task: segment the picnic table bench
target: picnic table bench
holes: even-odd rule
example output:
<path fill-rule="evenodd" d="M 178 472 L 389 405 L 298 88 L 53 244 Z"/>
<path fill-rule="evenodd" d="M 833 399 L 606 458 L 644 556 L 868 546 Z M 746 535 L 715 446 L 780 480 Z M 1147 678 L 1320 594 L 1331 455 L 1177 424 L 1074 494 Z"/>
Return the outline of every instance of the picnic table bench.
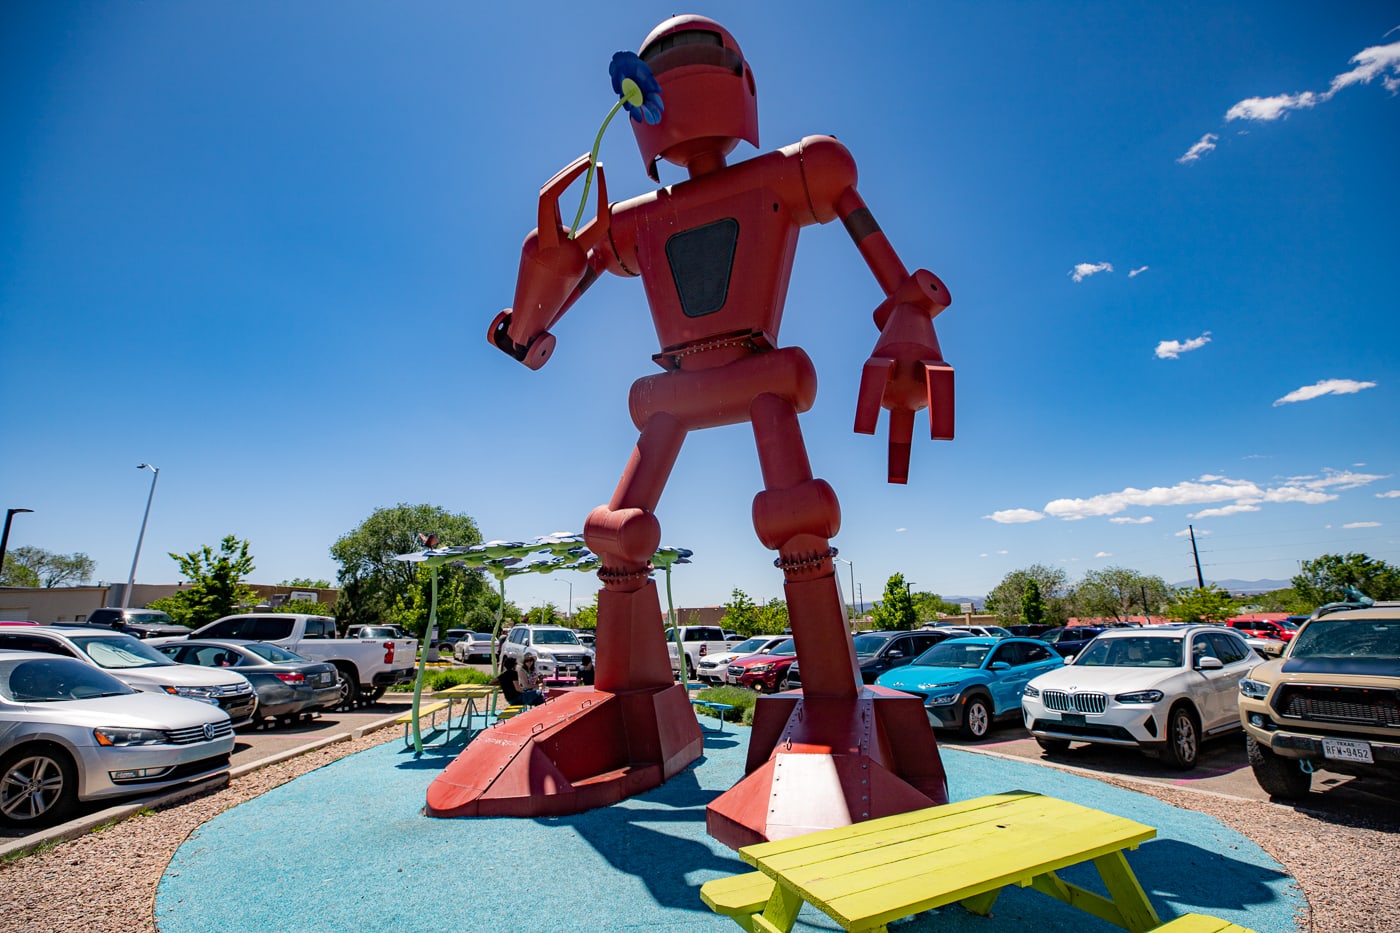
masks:
<path fill-rule="evenodd" d="M 424 718 L 428 717 L 430 731 L 435 729 L 437 713 L 447 710 L 445 733 L 443 744 L 450 742 L 453 728 L 453 709 L 459 701 L 464 707 L 460 718 L 459 729 L 470 734 L 472 730 L 472 721 L 478 713 L 484 717 L 488 711 L 487 706 L 478 706 L 477 701 L 489 699 L 493 708 L 498 687 L 492 685 L 472 684 L 459 684 L 435 693 L 433 701 L 419 706 L 416 720 L 421 724 Z M 404 737 L 406 744 L 412 745 L 411 732 L 414 721 L 414 711 L 411 709 L 396 718 L 395 722 L 404 726 Z"/>
<path fill-rule="evenodd" d="M 722 733 L 724 720 L 726 712 L 735 709 L 735 705 L 691 697 L 690 701 L 693 706 L 707 710 L 718 719 L 717 731 Z"/>
<path fill-rule="evenodd" d="M 1154 827 L 1061 800 L 1023 791 L 1012 791 L 744 847 L 738 855 L 759 870 L 708 882 L 701 889 L 702 900 L 716 912 L 729 916 L 748 933 L 789 933 L 804 902 L 826 913 L 847 931 L 882 931 L 894 920 L 956 902 L 980 916 L 989 914 L 1002 889 L 1010 885 L 1032 888 L 1135 933 L 1157 930 L 1162 924 L 1123 853 L 1156 836 Z M 1106 897 L 1060 879 L 1057 870 L 1092 861 L 1110 895 Z M 1171 933 L 1221 933 L 1242 928 L 1202 915 L 1186 915 L 1163 927 Z M 1213 920 L 1218 926 L 1195 925 Z"/>

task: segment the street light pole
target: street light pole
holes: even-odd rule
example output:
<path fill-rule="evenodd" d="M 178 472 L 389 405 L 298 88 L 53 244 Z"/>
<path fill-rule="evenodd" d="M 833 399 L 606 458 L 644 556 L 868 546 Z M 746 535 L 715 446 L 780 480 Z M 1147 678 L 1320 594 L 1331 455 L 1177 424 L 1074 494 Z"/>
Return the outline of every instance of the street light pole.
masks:
<path fill-rule="evenodd" d="M 24 513 L 30 513 L 34 511 L 26 508 L 7 509 L 3 529 L 3 533 L 0 537 L 0 571 L 3 571 L 4 558 L 7 550 L 8 541 L 12 519 L 15 514 Z"/>
<path fill-rule="evenodd" d="M 150 469 L 153 473 L 153 477 L 133 559 L 131 570 L 127 584 L 123 592 L 121 608 L 125 609 L 129 607 L 130 597 L 133 586 L 141 549 L 153 498 L 155 488 L 160 469 L 146 462 L 138 465 L 137 469 Z"/>
<path fill-rule="evenodd" d="M 566 610 L 567 619 L 571 628 L 572 616 L 572 580 L 561 580 L 560 582 L 566 583 L 569 588 L 569 601 Z"/>

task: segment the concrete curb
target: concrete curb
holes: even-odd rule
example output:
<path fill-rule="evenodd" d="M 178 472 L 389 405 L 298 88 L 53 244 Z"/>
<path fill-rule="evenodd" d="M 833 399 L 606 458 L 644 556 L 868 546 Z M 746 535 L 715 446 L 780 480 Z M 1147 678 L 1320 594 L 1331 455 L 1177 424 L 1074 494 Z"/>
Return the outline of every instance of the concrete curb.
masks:
<path fill-rule="evenodd" d="M 327 746 L 356 739 L 393 725 L 399 713 L 351 730 L 330 735 L 298 747 L 232 769 L 227 773 L 198 784 L 128 801 L 22 837 L 0 843 L 0 861 L 23 855 L 40 848 L 80 837 L 99 827 L 123 821 L 137 815 L 144 810 L 167 806 L 226 787 L 236 778 Z"/>

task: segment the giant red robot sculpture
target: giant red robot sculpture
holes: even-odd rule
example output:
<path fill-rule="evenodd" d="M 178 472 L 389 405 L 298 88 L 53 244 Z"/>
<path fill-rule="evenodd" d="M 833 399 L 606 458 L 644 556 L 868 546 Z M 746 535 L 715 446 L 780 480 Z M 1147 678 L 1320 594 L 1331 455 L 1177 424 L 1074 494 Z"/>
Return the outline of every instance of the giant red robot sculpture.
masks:
<path fill-rule="evenodd" d="M 881 407 L 890 411 L 889 482 L 906 482 L 915 411 L 928 406 L 935 440 L 953 435 L 952 370 L 942 359 L 931 319 L 951 301 L 943 284 L 929 271 L 908 272 L 856 191 L 857 167 L 844 145 L 819 135 L 731 166 L 725 160 L 741 139 L 758 145 L 755 79 L 734 38 L 717 22 L 694 15 L 668 19 L 647 36 L 640 53 L 660 88 L 665 110 L 658 122 L 631 121 L 649 176 L 658 182 L 657 158 L 687 169 L 689 180 L 610 205 L 600 167 L 597 216 L 573 233 L 561 223 L 558 198 L 590 165 L 584 155 L 541 188 L 538 228 L 524 242 L 513 306 L 493 321 L 489 340 L 532 370 L 544 365 L 554 348 L 553 326 L 603 271 L 642 279 L 660 342 L 659 373 L 632 386 L 629 409 L 641 435 L 611 500 L 587 516 L 584 539 L 600 559 L 596 687 L 576 689 L 477 737 L 428 790 L 430 815 L 542 815 L 580 812 L 657 786 L 699 757 L 703 741 L 686 693 L 672 678 L 649 561 L 661 539 L 654 510 L 688 431 L 743 422 L 752 423 L 765 487 L 752 502 L 753 522 L 762 544 L 777 551 L 802 674 L 802 690 L 759 699 L 743 779 L 707 808 L 710 834 L 732 847 L 946 802 L 946 779 L 929 722 L 918 698 L 862 684 L 832 561 L 841 512 L 834 491 L 811 472 L 797 417 L 814 403 L 815 371 L 804 351 L 777 343 L 799 229 L 840 219 L 886 296 L 873 313 L 879 336 L 861 375 L 854 430 L 873 435 Z"/>

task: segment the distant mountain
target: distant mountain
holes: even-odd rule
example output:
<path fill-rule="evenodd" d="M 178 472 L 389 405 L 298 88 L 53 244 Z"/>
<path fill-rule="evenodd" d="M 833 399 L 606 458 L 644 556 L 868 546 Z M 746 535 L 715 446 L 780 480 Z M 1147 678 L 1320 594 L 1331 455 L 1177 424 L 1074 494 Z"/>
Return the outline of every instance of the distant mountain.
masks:
<path fill-rule="evenodd" d="M 1221 580 L 1207 581 L 1208 586 L 1212 583 L 1224 589 L 1233 594 L 1246 594 L 1253 595 L 1288 588 L 1292 585 L 1290 580 L 1268 580 L 1244 581 L 1236 579 L 1223 579 Z M 1195 579 L 1171 584 L 1175 588 L 1193 588 L 1197 585 Z"/>

